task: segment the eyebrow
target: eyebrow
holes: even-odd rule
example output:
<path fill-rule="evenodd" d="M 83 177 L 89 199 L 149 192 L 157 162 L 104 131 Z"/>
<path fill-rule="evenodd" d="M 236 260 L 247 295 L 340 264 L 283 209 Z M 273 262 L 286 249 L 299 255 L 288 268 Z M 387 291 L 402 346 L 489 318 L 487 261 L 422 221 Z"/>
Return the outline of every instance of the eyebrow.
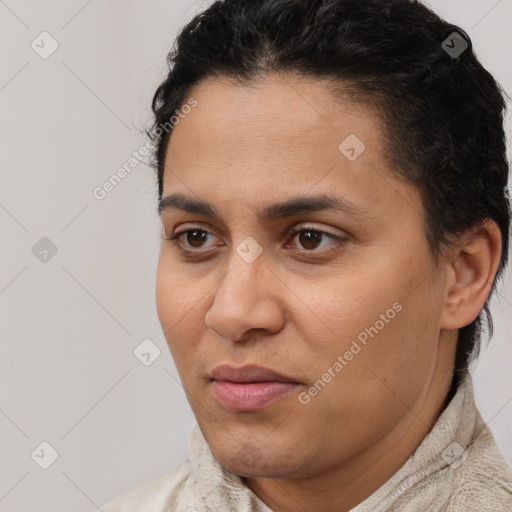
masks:
<path fill-rule="evenodd" d="M 265 222 L 271 222 L 293 216 L 310 212 L 314 212 L 328 210 L 341 211 L 348 214 L 357 215 L 365 215 L 370 216 L 365 208 L 346 199 L 326 194 L 316 196 L 291 198 L 281 202 L 271 204 L 264 207 L 258 214 L 258 220 Z M 181 210 L 188 213 L 211 218 L 221 218 L 220 212 L 211 204 L 203 200 L 199 200 L 185 196 L 181 194 L 174 194 L 165 197 L 160 200 L 158 206 L 158 214 L 171 209 Z"/>

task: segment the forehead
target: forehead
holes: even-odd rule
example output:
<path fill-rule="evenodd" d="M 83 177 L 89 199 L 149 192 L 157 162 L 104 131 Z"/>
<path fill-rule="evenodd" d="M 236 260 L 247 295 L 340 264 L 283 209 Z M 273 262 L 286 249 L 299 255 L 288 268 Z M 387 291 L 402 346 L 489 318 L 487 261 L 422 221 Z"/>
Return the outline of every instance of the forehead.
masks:
<path fill-rule="evenodd" d="M 336 149 L 339 142 L 351 133 L 373 137 L 379 139 L 379 120 L 375 112 L 364 102 L 355 103 L 346 96 L 334 97 L 329 90 L 332 81 L 299 77 L 288 74 L 272 74 L 253 82 L 242 84 L 226 78 L 210 78 L 192 87 L 188 96 L 196 97 L 198 106 L 175 128 L 175 132 L 192 131 L 205 136 L 202 142 L 208 146 L 239 144 L 256 148 L 259 142 L 268 145 L 268 140 L 274 140 L 273 146 L 299 145 L 304 148 L 322 145 Z"/>
<path fill-rule="evenodd" d="M 277 201 L 298 195 L 336 193 L 378 215 L 379 210 L 392 208 L 392 196 L 414 194 L 415 190 L 400 190 L 406 185 L 395 182 L 384 156 L 380 119 L 370 107 L 341 98 L 333 98 L 326 82 L 283 75 L 273 75 L 247 86 L 224 79 L 210 79 L 194 86 L 188 94 L 197 101 L 197 106 L 176 125 L 169 141 L 164 171 L 164 196 L 179 190 L 203 198 L 215 198 L 219 202 L 244 200 L 247 205 L 250 198 L 258 198 L 258 203 Z M 410 202 L 420 207 L 415 196 Z"/>

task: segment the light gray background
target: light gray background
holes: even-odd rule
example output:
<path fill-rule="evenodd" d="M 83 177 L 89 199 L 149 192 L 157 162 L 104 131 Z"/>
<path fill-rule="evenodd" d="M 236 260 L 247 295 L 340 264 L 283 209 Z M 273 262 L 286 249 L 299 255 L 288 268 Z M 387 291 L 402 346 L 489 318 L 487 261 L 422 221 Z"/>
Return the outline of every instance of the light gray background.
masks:
<path fill-rule="evenodd" d="M 193 418 L 157 319 L 154 291 L 160 229 L 156 212 L 157 190 L 151 169 L 142 162 L 102 201 L 93 198 L 92 189 L 103 184 L 146 140 L 141 129 L 150 123 L 150 99 L 166 71 L 165 58 L 180 27 L 208 2 L 177 0 L 71 0 L 0 0 L 0 231 L 3 235 L 0 253 L 0 511 L 85 511 L 170 470 L 186 456 L 186 435 Z M 512 278 L 509 270 L 492 308 L 496 333 L 473 373 L 477 403 L 508 462 L 512 465 L 512 347 L 510 336 L 512 325 Z M 440 14 L 467 31 L 482 62 L 511 95 L 512 0 L 436 0 L 429 3 Z M 150 366 L 144 366 L 132 352 L 147 337 L 162 351 Z M 47 30 L 60 46 L 45 60 L 31 48 L 32 40 L 48 50 L 50 42 L 40 43 L 40 33 Z M 57 254 L 42 263 L 31 250 L 45 236 L 57 246 Z M 46 440 L 59 454 L 48 470 L 38 466 L 50 452 L 39 444 Z"/>

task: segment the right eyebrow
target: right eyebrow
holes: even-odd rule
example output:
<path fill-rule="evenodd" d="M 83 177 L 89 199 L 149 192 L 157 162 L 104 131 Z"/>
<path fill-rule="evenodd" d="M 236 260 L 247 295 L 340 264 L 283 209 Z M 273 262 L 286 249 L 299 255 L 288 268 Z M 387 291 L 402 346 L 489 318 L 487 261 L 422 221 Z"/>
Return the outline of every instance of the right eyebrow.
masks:
<path fill-rule="evenodd" d="M 285 218 L 310 212 L 329 210 L 341 211 L 353 215 L 369 215 L 366 209 L 347 199 L 326 194 L 309 197 L 297 197 L 268 205 L 258 212 L 258 218 L 263 221 L 268 222 L 273 222 Z M 205 201 L 187 197 L 181 194 L 174 194 L 165 197 L 159 202 L 158 209 L 158 213 L 172 209 L 177 209 L 192 214 L 203 216 L 210 218 L 222 218 L 218 209 L 213 205 Z"/>

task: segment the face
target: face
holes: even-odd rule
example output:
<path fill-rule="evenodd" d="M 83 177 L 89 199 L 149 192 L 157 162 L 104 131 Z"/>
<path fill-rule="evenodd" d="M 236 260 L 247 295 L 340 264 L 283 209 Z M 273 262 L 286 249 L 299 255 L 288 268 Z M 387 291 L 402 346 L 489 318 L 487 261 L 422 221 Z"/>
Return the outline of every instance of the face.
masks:
<path fill-rule="evenodd" d="M 384 160 L 383 133 L 376 114 L 363 106 L 331 97 L 322 81 L 271 75 L 259 83 L 244 87 L 219 78 L 201 82 L 188 92 L 198 103 L 175 127 L 168 146 L 163 185 L 163 198 L 180 193 L 187 201 L 168 200 L 160 216 L 165 239 L 182 232 L 177 240 L 162 240 L 157 277 L 156 301 L 160 322 L 190 404 L 199 425 L 218 461 L 233 472 L 243 476 L 302 477 L 314 475 L 355 458 L 396 428 L 425 397 L 432 382 L 438 356 L 443 274 L 430 255 L 425 237 L 424 212 L 417 189 L 395 176 Z M 264 373 L 214 373 L 223 364 L 238 370 L 253 364 L 278 373 L 287 380 Z M 212 206 L 211 211 L 190 208 L 193 202 Z M 321 197 L 333 200 L 330 205 L 321 204 Z M 287 208 L 265 208 L 292 202 Z"/>

